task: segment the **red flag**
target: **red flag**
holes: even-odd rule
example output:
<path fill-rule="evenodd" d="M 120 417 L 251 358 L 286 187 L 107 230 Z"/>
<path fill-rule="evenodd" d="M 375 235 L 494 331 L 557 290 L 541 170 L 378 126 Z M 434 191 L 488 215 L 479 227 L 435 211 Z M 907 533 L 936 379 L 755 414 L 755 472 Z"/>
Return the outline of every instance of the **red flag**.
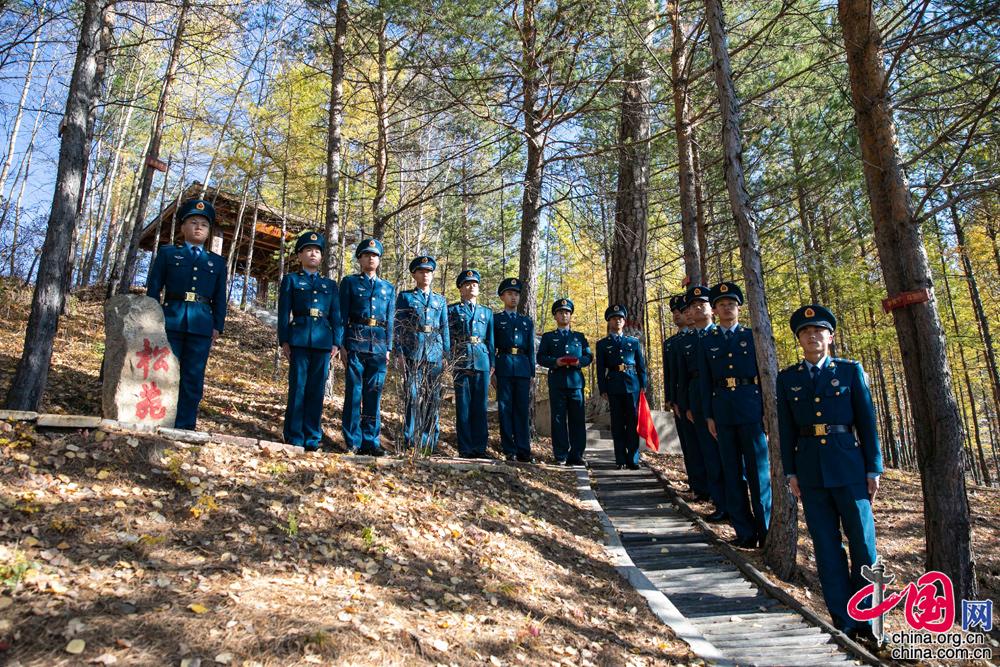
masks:
<path fill-rule="evenodd" d="M 646 441 L 648 447 L 658 452 L 659 448 L 659 441 L 658 434 L 654 425 L 650 409 L 644 391 L 640 391 L 638 411 L 637 434 Z"/>

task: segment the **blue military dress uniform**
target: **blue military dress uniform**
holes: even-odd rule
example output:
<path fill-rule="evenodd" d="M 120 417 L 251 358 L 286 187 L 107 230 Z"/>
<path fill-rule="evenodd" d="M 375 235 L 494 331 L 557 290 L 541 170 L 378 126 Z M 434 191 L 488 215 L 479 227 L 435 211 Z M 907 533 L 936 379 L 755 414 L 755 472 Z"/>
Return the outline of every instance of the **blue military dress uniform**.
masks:
<path fill-rule="evenodd" d="M 212 344 L 213 329 L 222 334 L 227 310 L 227 282 L 226 259 L 199 246 L 192 246 L 182 243 L 161 246 L 147 277 L 147 295 L 162 302 L 166 333 L 170 346 L 180 365 L 180 382 L 175 423 L 175 428 L 195 429 L 199 404 L 203 394 L 205 369 Z M 213 226 L 216 214 L 211 203 L 204 200 L 189 200 L 178 209 L 178 220 L 182 223 L 189 217 L 196 215 L 206 217 Z"/>
<path fill-rule="evenodd" d="M 808 530 L 814 542 L 817 568 L 826 604 L 836 627 L 851 635 L 869 629 L 869 624 L 852 620 L 846 611 L 849 598 L 866 583 L 861 574 L 862 566 L 872 565 L 876 558 L 875 529 L 866 478 L 878 477 L 883 471 L 874 407 L 865 375 L 860 362 L 827 357 L 814 366 L 803 360 L 783 370 L 777 376 L 777 407 L 783 468 L 786 475 L 797 477 Z M 832 331 L 837 327 L 834 315 L 824 307 L 815 304 L 799 308 L 791 317 L 791 328 L 796 335 L 803 326 L 824 326 Z M 850 555 L 850 568 L 842 544 L 841 526 L 848 540 Z"/>
<path fill-rule="evenodd" d="M 694 432 L 705 465 L 707 491 L 718 512 L 725 512 L 726 506 L 725 490 L 718 444 L 708 431 L 698 367 L 702 344 L 705 337 L 710 334 L 716 325 L 710 323 L 706 328 L 698 330 L 692 330 L 681 339 L 677 365 L 678 381 L 678 402 L 681 412 L 685 417 L 688 410 L 692 411 Z M 685 309 L 697 301 L 708 301 L 710 289 L 701 285 L 690 287 L 685 296 Z"/>
<path fill-rule="evenodd" d="M 450 338 L 448 326 L 448 306 L 444 296 L 414 288 L 400 293 L 396 300 L 395 345 L 396 353 L 403 357 L 405 366 L 404 447 L 409 448 L 415 445 L 428 455 L 435 450 L 439 437 L 439 409 L 444 359 L 450 354 Z M 428 255 L 413 259 L 409 266 L 411 274 L 420 269 L 436 270 L 436 260 Z"/>
<path fill-rule="evenodd" d="M 611 334 L 596 343 L 597 382 L 600 394 L 606 395 L 609 405 L 616 466 L 637 468 L 639 457 L 639 437 L 637 431 L 639 395 L 647 386 L 646 366 L 640 340 L 630 336 Z M 617 316 L 627 320 L 627 309 L 623 306 L 612 306 L 605 311 L 605 321 Z"/>
<path fill-rule="evenodd" d="M 581 369 L 590 365 L 593 359 L 592 351 L 584 334 L 566 328 L 547 332 L 541 337 L 537 354 L 538 364 L 550 369 L 547 380 L 549 392 L 553 455 L 557 463 L 575 465 L 582 464 L 586 443 L 586 421 L 584 397 L 585 379 Z M 555 301 L 552 307 L 553 314 L 562 309 L 573 312 L 574 306 L 570 299 L 560 299 Z M 573 356 L 579 360 L 579 366 L 557 366 L 558 359 L 566 356 Z"/>
<path fill-rule="evenodd" d="M 494 326 L 492 311 L 487 307 L 467 302 L 457 302 L 448 307 L 448 318 L 452 347 L 452 368 L 454 384 L 456 412 L 456 427 L 459 455 L 467 458 L 482 457 L 486 455 L 489 440 L 487 409 L 489 382 L 490 374 L 495 365 Z M 480 275 L 476 270 L 468 269 L 461 272 L 456 281 L 458 287 L 469 281 L 480 282 Z"/>
<path fill-rule="evenodd" d="M 375 276 L 370 277 L 364 274 L 355 274 L 344 277 L 340 286 L 341 319 L 344 327 L 343 347 L 345 351 L 345 393 L 342 426 L 345 443 L 350 451 L 360 454 L 382 455 L 384 451 L 381 446 L 379 437 L 381 424 L 380 401 L 387 368 L 387 354 L 392 350 L 395 307 L 395 289 L 392 284 Z M 367 253 L 383 255 L 383 244 L 376 239 L 366 239 L 359 244 L 355 253 L 356 259 Z"/>
<path fill-rule="evenodd" d="M 532 318 L 507 310 L 494 314 L 494 341 L 496 348 L 496 360 L 495 373 L 501 444 L 504 454 L 509 458 L 513 457 L 522 462 L 531 462 L 530 407 L 531 381 L 535 374 L 535 341 L 534 326 Z M 508 290 L 521 291 L 521 282 L 516 278 L 507 278 L 499 284 L 498 295 Z"/>
<path fill-rule="evenodd" d="M 681 447 L 690 490 L 700 499 L 708 498 L 707 473 L 694 427 L 682 413 L 679 417 L 675 413 L 675 422 Z M 686 326 L 668 338 L 663 345 L 663 358 L 665 397 L 668 405 L 679 405 L 679 391 L 683 385 L 679 380 L 679 359 L 680 343 L 688 333 Z M 672 312 L 683 309 L 685 295 L 679 294 L 671 297 L 669 303 Z"/>
<path fill-rule="evenodd" d="M 769 526 L 771 507 L 770 472 L 767 442 L 762 423 L 762 404 L 754 340 L 752 330 L 737 323 L 730 331 L 717 326 L 702 341 L 698 370 L 704 414 L 715 422 L 727 505 L 725 509 L 742 547 L 762 544 Z M 724 282 L 711 287 L 709 300 L 713 306 L 721 299 L 730 298 L 742 306 L 744 295 L 735 283 Z"/>
<path fill-rule="evenodd" d="M 323 403 L 332 347 L 341 347 L 343 337 L 338 288 L 336 281 L 312 272 L 302 270 L 285 275 L 280 286 L 278 302 L 278 345 L 288 344 L 290 348 L 289 369 L 289 385 L 283 432 L 284 442 L 315 451 L 320 447 L 323 433 L 321 426 Z M 305 232 L 299 236 L 295 249 L 297 253 L 309 246 L 317 246 L 322 252 L 326 244 L 323 236 L 314 232 Z"/>

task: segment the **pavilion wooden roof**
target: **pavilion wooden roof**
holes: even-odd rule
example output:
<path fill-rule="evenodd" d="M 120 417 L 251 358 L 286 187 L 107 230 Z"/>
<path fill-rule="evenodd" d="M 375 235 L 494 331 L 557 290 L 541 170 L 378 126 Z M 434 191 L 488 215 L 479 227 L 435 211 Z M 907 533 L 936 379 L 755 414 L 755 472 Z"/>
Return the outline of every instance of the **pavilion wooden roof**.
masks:
<path fill-rule="evenodd" d="M 276 210 L 261 202 L 255 202 L 248 199 L 243 215 L 243 225 L 236 256 L 236 271 L 243 274 L 246 270 L 250 227 L 253 223 L 254 207 L 258 211 L 252 264 L 250 274 L 259 280 L 275 280 L 278 275 L 278 253 L 281 247 L 282 216 L 280 210 Z M 187 187 L 181 196 L 161 210 L 144 228 L 140 240 L 140 248 L 151 251 L 155 245 L 170 244 L 181 240 L 179 224 L 175 225 L 175 238 L 170 238 L 171 222 L 178 204 L 201 195 L 202 185 L 196 181 Z M 223 241 L 221 254 L 227 257 L 235 234 L 237 219 L 243 196 L 206 186 L 203 198 L 213 203 L 217 214 L 212 237 L 221 237 Z M 304 229 L 321 229 L 322 225 L 311 220 L 286 213 L 286 248 L 293 243 L 296 235 Z"/>

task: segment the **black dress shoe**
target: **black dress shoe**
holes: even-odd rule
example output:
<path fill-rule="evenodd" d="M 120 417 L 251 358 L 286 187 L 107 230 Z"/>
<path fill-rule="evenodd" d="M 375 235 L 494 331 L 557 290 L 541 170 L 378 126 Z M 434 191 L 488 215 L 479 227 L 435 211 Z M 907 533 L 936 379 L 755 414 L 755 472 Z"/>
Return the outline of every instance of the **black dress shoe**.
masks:
<path fill-rule="evenodd" d="M 616 464 L 615 469 L 618 470 L 623 470 L 625 466 L 621 464 Z"/>
<path fill-rule="evenodd" d="M 704 517 L 704 520 L 710 523 L 718 523 L 724 521 L 728 518 L 728 514 L 721 510 L 717 510 L 711 514 Z"/>
<path fill-rule="evenodd" d="M 477 454 L 470 453 L 464 452 L 466 453 L 459 453 L 459 457 L 465 459 L 470 459 L 477 458 Z"/>
<path fill-rule="evenodd" d="M 554 461 L 554 465 L 559 466 L 566 466 L 568 462 L 564 459 L 557 459 Z"/>
<path fill-rule="evenodd" d="M 516 461 L 522 463 L 527 463 L 532 464 L 537 462 L 532 456 L 528 455 L 516 455 Z"/>
<path fill-rule="evenodd" d="M 706 494 L 700 493 L 696 493 L 694 497 L 695 497 L 695 500 L 704 502 L 710 500 L 710 496 Z"/>
<path fill-rule="evenodd" d="M 755 548 L 757 545 L 757 536 L 746 538 L 736 538 L 729 541 L 730 545 L 741 548 Z"/>
<path fill-rule="evenodd" d="M 635 463 L 629 463 L 624 465 L 624 467 L 629 470 L 638 470 L 642 467 L 641 466 Z"/>
<path fill-rule="evenodd" d="M 566 465 L 572 467 L 581 467 L 585 466 L 585 462 L 581 457 L 576 459 L 567 459 L 565 466 Z"/>
<path fill-rule="evenodd" d="M 505 456 L 505 461 L 508 462 L 515 462 L 518 460 L 515 454 L 509 454 Z"/>
<path fill-rule="evenodd" d="M 386 451 L 383 448 L 379 447 L 377 448 L 373 448 L 369 451 L 369 455 L 376 457 L 381 457 L 386 455 Z"/>

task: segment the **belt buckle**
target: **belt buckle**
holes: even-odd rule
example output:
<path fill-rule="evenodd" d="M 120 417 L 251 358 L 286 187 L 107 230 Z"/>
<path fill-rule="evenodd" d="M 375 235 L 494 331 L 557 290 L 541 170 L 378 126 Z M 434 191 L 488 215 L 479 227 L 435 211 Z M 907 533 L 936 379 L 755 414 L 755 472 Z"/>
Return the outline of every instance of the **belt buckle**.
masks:
<path fill-rule="evenodd" d="M 725 377 L 726 388 L 735 388 L 737 385 L 737 378 L 733 377 Z"/>
<path fill-rule="evenodd" d="M 820 436 L 824 436 L 828 435 L 827 426 L 826 424 L 813 424 L 813 435 L 817 437 Z"/>
<path fill-rule="evenodd" d="M 420 330 L 424 333 L 432 333 L 433 328 L 429 325 L 423 325 Z"/>
<path fill-rule="evenodd" d="M 481 340 L 481 338 L 476 336 L 470 336 L 469 338 L 469 342 L 473 344 L 478 344 Z"/>
<path fill-rule="evenodd" d="M 517 347 L 513 347 L 511 348 L 510 349 L 510 354 L 515 355 L 519 354 L 519 348 Z"/>
<path fill-rule="evenodd" d="M 321 313 L 320 309 L 316 308 L 310 308 L 309 311 L 309 315 L 312 317 L 321 317 Z"/>
<path fill-rule="evenodd" d="M 624 364 L 619 364 L 618 367 L 618 371 L 623 372 L 626 370 L 626 365 Z"/>
<path fill-rule="evenodd" d="M 195 302 L 197 299 L 197 292 L 185 292 L 184 302 Z"/>
<path fill-rule="evenodd" d="M 366 322 L 367 326 L 373 327 L 377 326 L 377 319 L 373 318 L 367 318 L 365 322 Z"/>

